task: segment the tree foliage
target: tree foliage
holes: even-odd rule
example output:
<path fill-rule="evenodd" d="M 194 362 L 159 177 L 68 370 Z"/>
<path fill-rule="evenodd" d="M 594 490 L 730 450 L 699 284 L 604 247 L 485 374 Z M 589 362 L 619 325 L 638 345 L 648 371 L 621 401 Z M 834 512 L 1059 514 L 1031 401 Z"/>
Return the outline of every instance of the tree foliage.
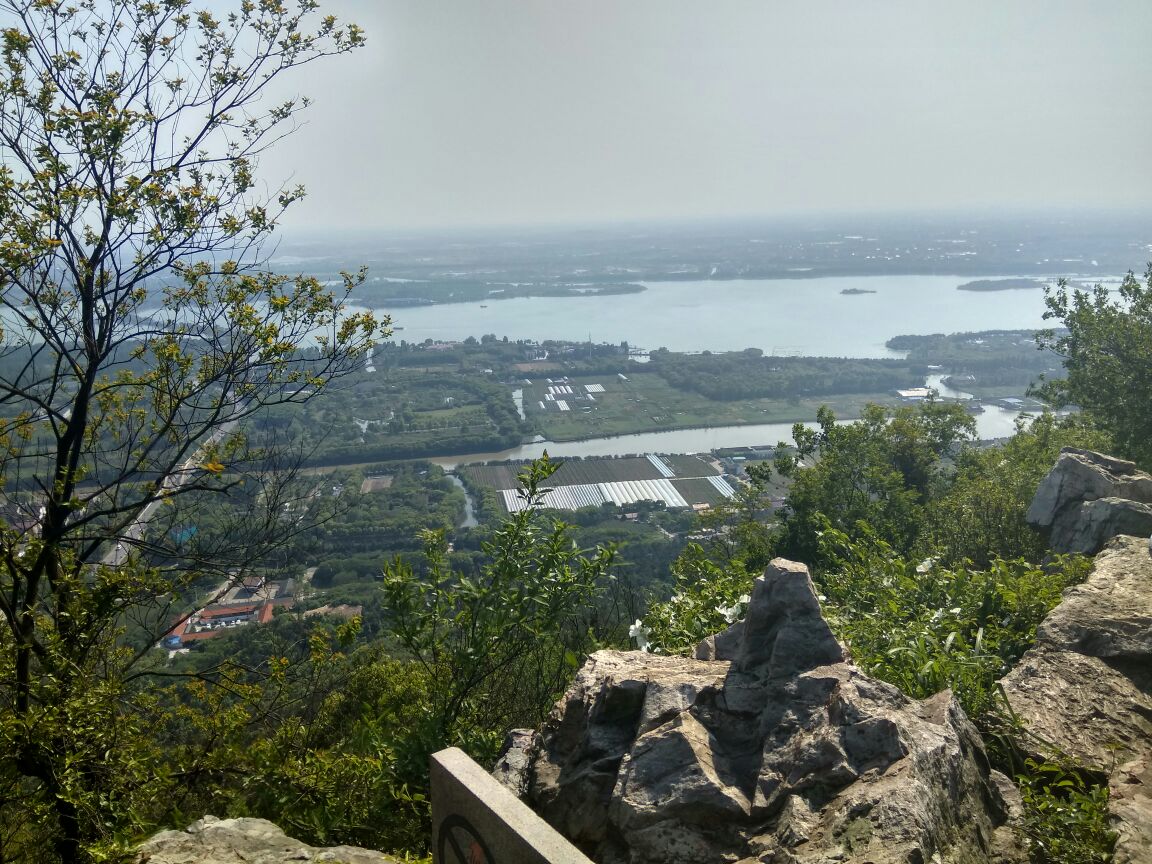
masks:
<path fill-rule="evenodd" d="M 984 568 L 997 558 L 1042 561 L 1047 549 L 1042 534 L 1027 524 L 1025 516 L 1041 480 L 1052 468 L 1063 446 L 1083 447 L 1108 452 L 1110 439 L 1085 416 L 1077 413 L 1062 418 L 1046 412 L 1036 418 L 1019 417 L 1014 435 L 1001 444 L 985 447 L 973 446 L 962 449 L 956 457 L 956 469 L 945 487 L 927 504 L 915 558 L 931 557 L 946 566 L 969 564 Z"/>
<path fill-rule="evenodd" d="M 187 562 L 180 577 L 148 566 L 147 559 L 172 553 L 169 534 L 148 529 L 152 516 L 192 492 L 222 491 L 247 479 L 260 484 L 270 509 L 280 506 L 272 454 L 247 449 L 234 426 L 267 405 L 304 399 L 350 369 L 383 328 L 372 316 L 342 314 L 342 301 L 363 276 L 348 275 L 335 291 L 310 278 L 270 274 L 260 269 L 261 249 L 280 212 L 303 194 L 298 188 L 267 194 L 256 175 L 260 153 L 291 128 L 305 100 L 270 102 L 266 97 L 280 76 L 326 55 L 345 53 L 363 42 L 359 29 L 316 16 L 316 3 L 243 2 L 221 19 L 184 1 L 4 0 L 0 67 L 0 465 L 5 481 L 5 523 L 0 532 L 0 702 L 3 706 L 0 822 L 27 826 L 6 836 L 0 858 L 75 861 L 103 856 L 149 784 L 131 734 L 143 654 L 117 641 L 125 617 L 147 606 L 153 626 L 171 625 L 167 608 L 175 582 L 196 579 L 213 561 Z M 248 521 L 274 529 L 275 519 Z"/>
<path fill-rule="evenodd" d="M 391 561 L 384 569 L 382 588 L 389 615 L 388 629 L 403 653 L 425 672 L 429 683 L 427 731 L 434 749 L 477 734 L 491 736 L 487 746 L 498 745 L 505 731 L 517 722 L 537 722 L 578 664 L 593 629 L 585 618 L 613 559 L 612 549 L 598 549 L 590 558 L 579 553 L 565 522 L 543 522 L 538 510 L 547 489 L 543 485 L 559 466 L 546 457 L 529 465 L 519 476 L 528 507 L 510 516 L 483 547 L 487 560 L 476 573 L 454 572 L 447 566 L 442 532 L 426 532 L 427 573 L 417 574 L 405 560 Z M 472 749 L 483 748 L 483 740 L 472 740 Z"/>
<path fill-rule="evenodd" d="M 1061 321 L 1066 332 L 1050 331 L 1040 334 L 1040 346 L 1051 349 L 1064 358 L 1065 378 L 1047 381 L 1037 392 L 1056 404 L 1075 403 L 1091 414 L 1111 436 L 1119 455 L 1133 459 L 1145 467 L 1152 467 L 1152 413 L 1147 409 L 1152 396 L 1152 264 L 1141 281 L 1130 271 L 1114 293 L 1101 284 L 1089 290 L 1070 287 L 1064 280 L 1054 289 L 1046 289 L 1047 318 Z"/>
<path fill-rule="evenodd" d="M 971 439 L 976 426 L 961 405 L 930 403 L 902 407 L 892 410 L 869 404 L 858 421 L 839 425 L 832 411 L 823 406 L 818 413 L 818 428 L 813 430 L 798 424 L 793 428 L 797 448 L 791 454 L 781 447 L 776 469 L 792 479 L 782 521 L 780 554 L 813 564 L 820 563 L 819 534 L 825 525 L 849 531 L 863 520 L 902 553 L 909 553 L 919 538 L 924 507 L 939 487 L 946 457 L 955 455 L 960 444 Z"/>

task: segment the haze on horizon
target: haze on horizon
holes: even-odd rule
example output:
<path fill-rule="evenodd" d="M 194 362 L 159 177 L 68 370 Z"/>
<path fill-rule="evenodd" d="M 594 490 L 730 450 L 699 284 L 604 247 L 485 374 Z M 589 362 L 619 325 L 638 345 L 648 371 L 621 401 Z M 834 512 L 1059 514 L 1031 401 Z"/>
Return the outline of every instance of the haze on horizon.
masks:
<path fill-rule="evenodd" d="M 284 227 L 297 230 L 670 220 L 830 212 L 1146 209 L 1152 201 L 1152 173 L 1146 144 L 1152 137 L 1152 54 L 1144 43 L 1152 28 L 1152 2 L 979 1 L 959 4 L 829 2 L 797 5 L 765 0 L 581 0 L 322 0 L 322 10 L 365 27 L 367 48 L 310 67 L 291 83 L 315 99 L 305 126 L 265 157 L 263 175 L 306 184 L 310 195 L 284 218 Z"/>

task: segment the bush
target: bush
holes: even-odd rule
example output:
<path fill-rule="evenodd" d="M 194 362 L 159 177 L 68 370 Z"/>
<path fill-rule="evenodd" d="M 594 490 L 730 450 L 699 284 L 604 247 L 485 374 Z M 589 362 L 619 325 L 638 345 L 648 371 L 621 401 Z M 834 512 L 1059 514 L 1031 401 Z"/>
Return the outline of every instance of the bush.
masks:
<path fill-rule="evenodd" d="M 897 686 L 913 698 L 924 698 L 946 688 L 953 689 L 965 710 L 977 723 L 995 709 L 998 700 L 996 682 L 1034 642 L 1036 627 L 1060 600 L 1063 589 L 1084 580 L 1092 562 L 1080 556 L 1062 556 L 1042 567 L 1020 560 L 993 559 L 986 568 L 939 566 L 929 559 L 916 565 L 901 557 L 866 525 L 860 522 L 854 538 L 836 529 L 826 528 L 821 537 L 822 556 L 833 563 L 816 577 L 829 622 L 839 637 L 848 644 L 857 663 L 868 672 Z"/>

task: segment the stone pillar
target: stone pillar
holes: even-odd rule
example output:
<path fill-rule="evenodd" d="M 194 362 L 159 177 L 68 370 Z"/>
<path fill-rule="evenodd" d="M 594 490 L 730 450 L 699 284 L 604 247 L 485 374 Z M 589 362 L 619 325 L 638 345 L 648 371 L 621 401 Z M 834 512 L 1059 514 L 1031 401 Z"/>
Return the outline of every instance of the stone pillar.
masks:
<path fill-rule="evenodd" d="M 432 846 L 434 864 L 593 864 L 588 858 L 458 748 L 449 748 L 433 754 L 431 761 Z"/>

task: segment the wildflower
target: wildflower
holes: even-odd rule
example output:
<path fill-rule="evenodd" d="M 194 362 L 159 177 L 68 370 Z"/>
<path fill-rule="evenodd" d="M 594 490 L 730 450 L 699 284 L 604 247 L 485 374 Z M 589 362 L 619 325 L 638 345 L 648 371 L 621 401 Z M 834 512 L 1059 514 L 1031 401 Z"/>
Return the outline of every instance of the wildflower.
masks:
<path fill-rule="evenodd" d="M 750 601 L 750 596 L 746 594 L 738 598 L 733 605 L 729 606 L 720 605 L 716 607 L 716 612 L 722 616 L 727 623 L 732 624 L 741 617 Z"/>
<path fill-rule="evenodd" d="M 648 638 L 651 633 L 651 628 L 644 626 L 641 620 L 639 618 L 629 627 L 628 637 L 636 642 L 637 649 L 644 652 L 648 651 L 650 642 Z"/>

